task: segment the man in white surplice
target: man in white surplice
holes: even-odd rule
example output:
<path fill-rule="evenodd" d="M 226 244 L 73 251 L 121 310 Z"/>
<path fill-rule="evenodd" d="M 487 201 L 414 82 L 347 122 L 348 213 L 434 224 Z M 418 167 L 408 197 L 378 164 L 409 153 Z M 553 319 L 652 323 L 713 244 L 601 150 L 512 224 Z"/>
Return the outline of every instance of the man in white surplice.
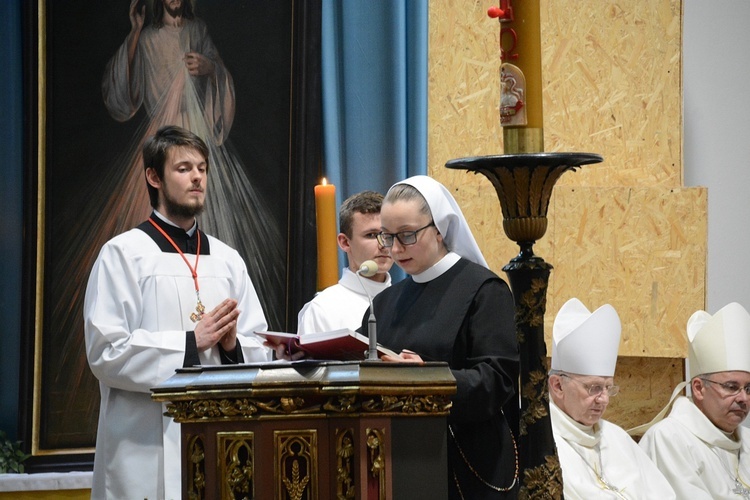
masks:
<path fill-rule="evenodd" d="M 695 500 L 750 499 L 750 430 L 740 425 L 748 414 L 750 399 L 750 315 L 744 307 L 731 302 L 712 316 L 704 311 L 698 311 L 691 316 L 687 325 L 689 345 L 689 373 L 691 397 L 680 396 L 675 400 L 668 417 L 652 426 L 641 439 L 640 444 L 671 483 L 680 498 Z M 679 391 L 687 384 L 683 382 L 675 391 Z"/>
<path fill-rule="evenodd" d="M 109 240 L 102 248 L 91 272 L 85 296 L 84 325 L 87 358 L 90 368 L 99 381 L 101 400 L 95 456 L 92 499 L 181 499 L 180 425 L 164 415 L 165 406 L 151 400 L 151 389 L 173 375 L 176 369 L 198 365 L 232 364 L 270 360 L 269 352 L 253 332 L 268 329 L 265 315 L 245 264 L 237 251 L 200 229 L 196 217 L 203 210 L 209 168 L 207 146 L 199 137 L 179 127 L 166 126 L 146 140 L 143 149 L 146 182 L 154 212 L 138 226 Z"/>
<path fill-rule="evenodd" d="M 572 298 L 563 305 L 554 320 L 551 370 L 549 376 L 550 409 L 553 433 L 563 474 L 565 499 L 600 499 L 607 498 L 640 500 L 647 499 L 667 500 L 677 498 L 665 478 L 630 436 L 618 426 L 601 418 L 610 400 L 620 389 L 613 382 L 621 331 L 620 317 L 611 305 L 605 304 L 592 313 L 578 299 Z"/>
<path fill-rule="evenodd" d="M 342 271 L 341 277 L 337 284 L 328 287 L 320 292 L 310 301 L 305 304 L 298 314 L 298 334 L 331 331 L 346 328 L 356 331 L 361 325 L 363 316 L 370 306 L 370 300 L 391 285 L 391 279 L 389 271 L 394 261 L 386 248 L 381 246 L 377 238 L 381 230 L 380 213 L 383 197 L 380 193 L 372 191 L 363 191 L 347 198 L 342 204 L 339 210 L 339 226 L 340 232 L 337 236 L 338 247 L 346 253 L 348 264 Z M 361 278 L 356 274 L 362 264 L 372 260 L 377 266 L 377 272 L 371 276 Z"/>

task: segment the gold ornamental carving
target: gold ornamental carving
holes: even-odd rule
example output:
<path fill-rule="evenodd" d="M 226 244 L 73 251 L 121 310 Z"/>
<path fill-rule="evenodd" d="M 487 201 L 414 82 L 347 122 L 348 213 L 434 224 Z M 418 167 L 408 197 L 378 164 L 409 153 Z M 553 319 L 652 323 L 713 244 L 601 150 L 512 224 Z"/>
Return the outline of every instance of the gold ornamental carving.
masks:
<path fill-rule="evenodd" d="M 386 500 L 386 466 L 385 433 L 385 429 L 374 429 L 368 428 L 366 431 L 367 436 L 366 441 L 368 452 L 368 465 L 371 476 L 377 481 L 378 489 L 378 498 L 381 500 Z"/>
<path fill-rule="evenodd" d="M 249 431 L 239 431 L 237 432 L 217 432 L 217 437 L 219 469 L 219 475 L 221 483 L 222 498 L 228 498 L 242 500 L 255 498 L 254 485 L 254 433 Z"/>
<path fill-rule="evenodd" d="M 543 464 L 533 468 L 529 468 L 524 471 L 524 478 L 519 493 L 519 499 L 528 500 L 544 500 L 562 498 L 563 492 L 563 479 L 558 457 L 555 455 L 547 455 Z"/>
<path fill-rule="evenodd" d="M 346 428 L 344 429 L 336 428 L 336 472 L 337 500 L 345 500 L 354 499 L 356 495 L 355 485 L 354 468 L 355 449 L 354 446 L 354 436 L 352 428 Z"/>
<path fill-rule="evenodd" d="M 256 398 L 235 398 L 187 400 L 167 403 L 165 415 L 171 417 L 178 422 L 214 421 L 228 419 L 232 420 L 265 417 L 297 415 L 308 415 L 321 413 L 354 415 L 383 413 L 388 414 L 427 415 L 447 414 L 452 406 L 451 398 L 447 395 L 410 395 L 379 395 L 362 397 L 358 395 L 340 395 L 323 398 L 288 397 L 264 399 Z"/>
<path fill-rule="evenodd" d="M 522 413 L 519 427 L 521 435 L 526 435 L 529 428 L 542 419 L 549 416 L 548 408 L 549 398 L 546 388 L 547 380 L 547 373 L 536 370 L 529 373 L 529 380 L 524 384 L 523 389 L 524 393 L 528 399 L 528 405 Z"/>
<path fill-rule="evenodd" d="M 180 422 L 219 418 L 236 417 L 241 417 L 245 418 L 250 417 L 258 413 L 258 408 L 247 399 L 232 399 L 211 400 L 201 399 L 203 400 L 179 401 L 167 403 L 165 415 L 172 417 L 175 421 Z"/>
<path fill-rule="evenodd" d="M 408 414 L 430 414 L 448 412 L 452 405 L 450 397 L 441 395 L 437 395 L 415 396 L 411 395 L 401 396 L 378 396 L 362 401 L 362 407 L 363 411 L 370 412 L 395 413 Z"/>
<path fill-rule="evenodd" d="M 311 476 L 302 477 L 301 478 L 299 460 L 292 460 L 292 478 L 284 477 L 283 480 L 289 500 L 301 500 L 303 497 Z"/>
<path fill-rule="evenodd" d="M 523 306 L 516 311 L 515 322 L 520 326 L 517 330 L 518 339 L 520 344 L 526 342 L 525 332 L 530 329 L 539 328 L 543 328 L 544 324 L 544 316 L 546 305 L 546 295 L 548 286 L 544 279 L 536 278 L 530 280 L 529 285 L 529 289 L 522 293 L 518 302 Z"/>
<path fill-rule="evenodd" d="M 205 477 L 205 456 L 203 438 L 200 434 L 187 437 L 187 447 L 189 451 L 188 455 L 190 462 L 187 477 L 188 484 L 187 488 L 189 500 L 201 500 L 205 498 L 205 488 L 206 484 Z"/>
<path fill-rule="evenodd" d="M 353 413 L 359 411 L 361 407 L 360 403 L 356 395 L 343 395 L 329 398 L 323 405 L 323 409 L 328 412 L 335 413 Z"/>
<path fill-rule="evenodd" d="M 275 468 L 276 500 L 318 500 L 318 435 L 316 430 L 312 429 L 305 430 L 280 430 L 274 432 Z"/>

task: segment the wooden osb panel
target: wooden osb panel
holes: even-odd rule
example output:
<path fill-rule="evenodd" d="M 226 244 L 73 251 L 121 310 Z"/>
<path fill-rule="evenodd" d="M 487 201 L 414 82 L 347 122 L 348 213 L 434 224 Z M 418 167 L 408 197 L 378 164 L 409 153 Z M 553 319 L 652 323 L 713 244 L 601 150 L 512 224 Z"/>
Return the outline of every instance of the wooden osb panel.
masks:
<path fill-rule="evenodd" d="M 683 359 L 660 358 L 626 357 L 618 357 L 615 378 L 615 383 L 621 387 L 620 392 L 616 397 L 611 399 L 603 418 L 627 429 L 632 428 L 649 422 L 668 402 L 672 392 L 677 385 L 684 380 L 684 363 Z"/>
<path fill-rule="evenodd" d="M 682 99 L 681 76 L 681 0 L 631 0 L 624 2 L 605 0 L 585 0 L 571 5 L 552 0 L 542 0 L 541 24 L 545 147 L 546 151 L 584 151 L 602 154 L 605 160 L 600 166 L 582 171 L 580 176 L 562 178 L 561 184 L 682 187 Z"/>
<path fill-rule="evenodd" d="M 558 186 L 552 199 L 549 214 L 553 222 L 545 239 L 550 243 L 550 252 L 541 255 L 555 266 L 552 274 L 547 298 L 546 335 L 549 347 L 553 317 L 569 297 L 578 297 L 591 309 L 606 303 L 612 304 L 620 316 L 623 328 L 619 354 L 623 356 L 686 357 L 687 349 L 685 334 L 686 322 L 692 313 L 705 307 L 705 283 L 707 248 L 707 192 L 705 188 L 573 188 Z"/>
<path fill-rule="evenodd" d="M 547 313 L 545 319 L 545 334 L 549 353 L 552 327 L 555 315 L 565 301 L 576 296 L 592 309 L 609 302 L 619 313 L 623 326 L 620 354 L 624 356 L 687 357 L 685 330 L 687 319 L 696 310 L 705 308 L 705 285 L 707 246 L 707 192 L 705 188 L 576 188 L 557 186 L 550 201 L 548 233 L 534 247 L 534 253 L 553 265 L 547 297 Z M 500 207 L 494 189 L 485 178 L 464 172 L 443 170 L 439 178 L 451 191 L 462 209 L 491 269 L 504 278 L 502 267 L 519 252 L 518 246 L 503 234 Z"/>
<path fill-rule="evenodd" d="M 624 4 L 608 0 L 584 0 L 571 9 L 565 3 L 541 0 L 542 19 L 545 141 L 547 151 L 584 151 L 602 154 L 605 162 L 563 175 L 552 197 L 547 235 L 535 245 L 535 252 L 553 265 L 545 322 L 548 340 L 554 315 L 565 300 L 575 295 L 592 307 L 608 302 L 616 307 L 624 323 L 620 355 L 675 358 L 686 356 L 685 323 L 690 314 L 705 305 L 706 242 L 706 190 L 681 188 L 682 171 L 681 58 L 681 0 L 633 0 Z M 503 233 L 500 207 L 494 190 L 485 178 L 443 167 L 452 158 L 502 153 L 502 131 L 498 122 L 499 23 L 486 17 L 487 2 L 460 0 L 430 0 L 429 109 L 429 174 L 449 187 L 460 204 L 492 269 L 502 276 L 502 268 L 519 250 Z"/>
<path fill-rule="evenodd" d="M 681 2 L 677 0 L 632 0 L 625 3 L 608 0 L 585 0 L 572 4 L 541 0 L 542 65 L 545 147 L 546 151 L 583 151 L 601 154 L 606 160 L 595 169 L 584 170 L 578 178 L 564 177 L 561 182 L 579 185 L 636 185 L 680 187 L 682 178 L 681 51 Z M 444 169 L 445 162 L 452 158 L 502 153 L 502 131 L 498 120 L 499 86 L 499 23 L 486 16 L 486 9 L 495 2 L 456 0 L 431 0 L 429 7 L 429 167 L 431 175 Z"/>
<path fill-rule="evenodd" d="M 435 169 L 444 170 L 444 163 L 451 158 L 502 153 L 502 131 L 499 124 L 498 104 L 500 95 L 499 82 L 499 29 L 498 22 L 489 18 L 485 12 L 493 2 L 473 0 L 430 0 L 429 5 L 429 138 L 428 158 L 431 172 Z"/>

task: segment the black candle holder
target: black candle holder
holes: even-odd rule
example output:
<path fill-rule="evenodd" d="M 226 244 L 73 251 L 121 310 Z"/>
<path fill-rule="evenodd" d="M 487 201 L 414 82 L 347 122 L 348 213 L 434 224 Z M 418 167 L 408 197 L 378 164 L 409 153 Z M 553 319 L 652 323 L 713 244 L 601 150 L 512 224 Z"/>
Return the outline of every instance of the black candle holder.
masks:
<path fill-rule="evenodd" d="M 518 243 L 521 252 L 502 268 L 508 276 L 515 303 L 515 315 L 520 355 L 520 386 L 516 387 L 521 403 L 519 408 L 515 399 L 503 409 L 518 437 L 521 488 L 519 498 L 562 498 L 562 476 L 551 427 L 547 386 L 547 356 L 544 338 L 544 320 L 549 275 L 553 266 L 533 253 L 533 244 L 543 237 L 547 228 L 547 211 L 554 186 L 563 173 L 587 164 L 601 163 L 603 159 L 600 155 L 589 153 L 549 153 L 542 152 L 461 158 L 446 162 L 446 168 L 461 169 L 485 175 L 494 187 L 500 202 L 503 216 L 503 228 L 509 239 Z"/>

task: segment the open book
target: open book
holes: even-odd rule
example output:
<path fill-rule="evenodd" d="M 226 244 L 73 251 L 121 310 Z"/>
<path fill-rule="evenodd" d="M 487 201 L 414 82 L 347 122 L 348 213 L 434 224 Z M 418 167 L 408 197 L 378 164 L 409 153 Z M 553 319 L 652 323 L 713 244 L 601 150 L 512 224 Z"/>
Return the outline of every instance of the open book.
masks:
<path fill-rule="evenodd" d="M 291 333 L 267 331 L 254 333 L 264 338 L 270 343 L 275 345 L 282 344 L 287 346 L 288 351 L 292 354 L 302 351 L 312 358 L 322 360 L 341 360 L 345 361 L 366 359 L 369 346 L 369 338 L 348 328 L 326 332 L 310 333 L 299 335 Z M 378 356 L 389 355 L 397 357 L 396 353 L 378 344 Z"/>

